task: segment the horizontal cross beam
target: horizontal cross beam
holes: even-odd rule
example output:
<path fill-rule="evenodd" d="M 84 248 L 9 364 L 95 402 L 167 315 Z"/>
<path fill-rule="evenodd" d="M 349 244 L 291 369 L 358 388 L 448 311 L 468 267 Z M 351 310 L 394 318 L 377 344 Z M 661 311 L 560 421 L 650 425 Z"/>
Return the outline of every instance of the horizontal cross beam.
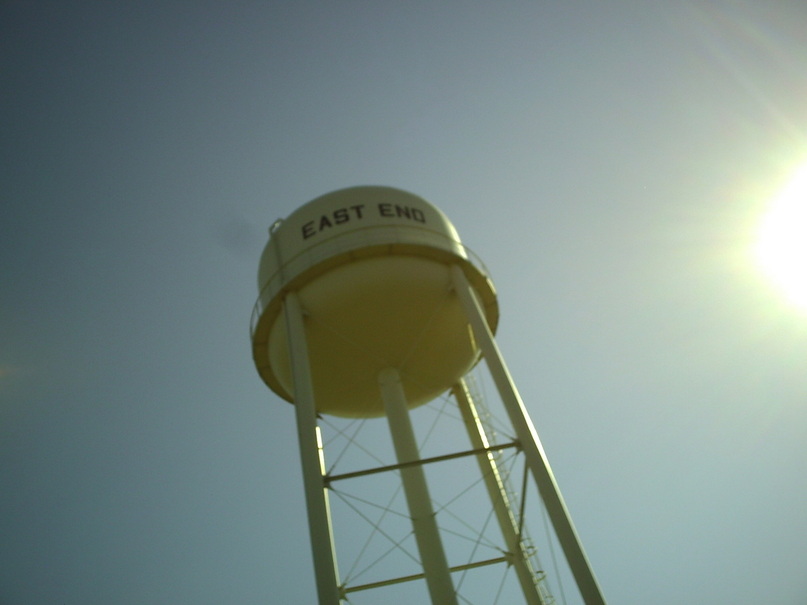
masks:
<path fill-rule="evenodd" d="M 484 454 L 494 452 L 513 447 L 520 448 L 520 443 L 516 440 L 511 442 L 449 454 L 427 458 L 420 459 L 415 461 L 395 464 L 357 471 L 334 475 L 325 475 L 324 479 L 326 486 L 335 481 L 359 477 L 368 475 L 396 470 L 416 465 L 421 465 L 455 459 L 472 455 Z"/>

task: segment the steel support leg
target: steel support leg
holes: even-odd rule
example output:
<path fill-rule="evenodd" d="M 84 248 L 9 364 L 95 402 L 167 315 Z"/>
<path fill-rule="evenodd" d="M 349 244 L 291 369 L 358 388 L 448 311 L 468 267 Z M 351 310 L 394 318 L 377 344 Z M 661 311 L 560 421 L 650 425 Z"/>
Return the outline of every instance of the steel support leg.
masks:
<path fill-rule="evenodd" d="M 324 480 L 325 471 L 321 440 L 318 426 L 308 353 L 303 313 L 296 294 L 292 292 L 287 295 L 284 302 L 284 310 L 294 386 L 294 402 L 311 540 L 318 596 L 320 605 L 339 605 L 340 599 L 336 558 L 334 549 L 328 495 Z"/>
<path fill-rule="evenodd" d="M 435 517 L 422 465 L 416 464 L 401 469 L 402 482 L 430 597 L 433 605 L 457 605 L 457 599 Z M 378 378 L 384 405 L 389 424 L 396 456 L 399 463 L 417 462 L 420 458 L 399 373 L 396 369 L 390 368 L 380 372 Z"/>
<path fill-rule="evenodd" d="M 605 601 L 572 522 L 535 429 L 529 417 L 488 324 L 483 310 L 472 287 L 461 268 L 455 265 L 452 269 L 452 280 L 454 288 L 464 309 L 497 389 L 524 452 L 526 462 L 535 480 L 553 526 L 585 605 L 605 605 Z"/>

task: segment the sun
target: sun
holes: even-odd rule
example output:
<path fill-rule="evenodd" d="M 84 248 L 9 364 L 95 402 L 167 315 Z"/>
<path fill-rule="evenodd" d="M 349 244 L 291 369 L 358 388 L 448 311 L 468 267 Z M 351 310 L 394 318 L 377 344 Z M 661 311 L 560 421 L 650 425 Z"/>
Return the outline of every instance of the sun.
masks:
<path fill-rule="evenodd" d="M 757 263 L 770 280 L 779 287 L 790 301 L 807 311 L 807 161 L 793 175 L 780 192 L 772 201 L 768 210 L 762 219 L 755 250 Z"/>

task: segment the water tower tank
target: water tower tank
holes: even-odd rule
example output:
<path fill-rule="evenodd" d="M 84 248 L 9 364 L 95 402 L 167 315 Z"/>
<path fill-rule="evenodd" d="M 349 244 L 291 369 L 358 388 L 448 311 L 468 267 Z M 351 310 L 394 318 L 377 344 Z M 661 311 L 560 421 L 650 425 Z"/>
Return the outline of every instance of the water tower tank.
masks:
<path fill-rule="evenodd" d="M 471 261 L 452 224 L 441 211 L 418 196 L 390 187 L 365 186 L 338 190 L 315 199 L 275 224 L 260 261 L 258 285 L 260 293 L 252 317 L 253 358 L 264 382 L 283 399 L 295 401 L 282 303 L 287 292 L 296 292 L 306 316 L 306 334 L 317 412 L 348 417 L 370 417 L 384 414 L 378 383 L 379 372 L 390 367 L 398 370 L 410 407 L 429 401 L 454 385 L 476 362 L 480 355 L 463 309 L 451 287 L 450 266 L 457 265 L 463 270 L 484 308 L 488 323 L 494 332 L 499 318 L 495 289 L 483 270 Z"/>

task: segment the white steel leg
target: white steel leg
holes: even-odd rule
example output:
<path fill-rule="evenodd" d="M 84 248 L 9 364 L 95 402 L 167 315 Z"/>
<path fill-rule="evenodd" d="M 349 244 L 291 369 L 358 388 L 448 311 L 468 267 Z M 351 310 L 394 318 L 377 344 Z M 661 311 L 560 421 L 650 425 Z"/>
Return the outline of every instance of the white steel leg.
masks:
<path fill-rule="evenodd" d="M 465 311 L 499 394 L 524 452 L 526 462 L 536 483 L 559 541 L 583 599 L 586 605 L 605 605 L 605 601 L 572 522 L 535 429 L 527 413 L 485 317 L 484 312 L 471 285 L 460 267 L 455 265 L 451 268 L 453 285 Z"/>
<path fill-rule="evenodd" d="M 287 295 L 284 302 L 284 309 L 294 387 L 294 400 L 309 524 L 318 596 L 320 605 L 339 605 L 340 599 L 336 558 L 334 549 L 328 495 L 324 480 L 325 470 L 310 369 L 303 313 L 296 294 L 292 292 Z"/>
<path fill-rule="evenodd" d="M 413 526 L 415 536 L 431 600 L 434 605 L 457 605 L 457 599 L 435 517 L 422 465 L 414 464 L 401 469 L 402 482 Z M 390 368 L 379 372 L 379 383 L 398 463 L 417 462 L 420 458 L 399 373 L 396 369 Z"/>

